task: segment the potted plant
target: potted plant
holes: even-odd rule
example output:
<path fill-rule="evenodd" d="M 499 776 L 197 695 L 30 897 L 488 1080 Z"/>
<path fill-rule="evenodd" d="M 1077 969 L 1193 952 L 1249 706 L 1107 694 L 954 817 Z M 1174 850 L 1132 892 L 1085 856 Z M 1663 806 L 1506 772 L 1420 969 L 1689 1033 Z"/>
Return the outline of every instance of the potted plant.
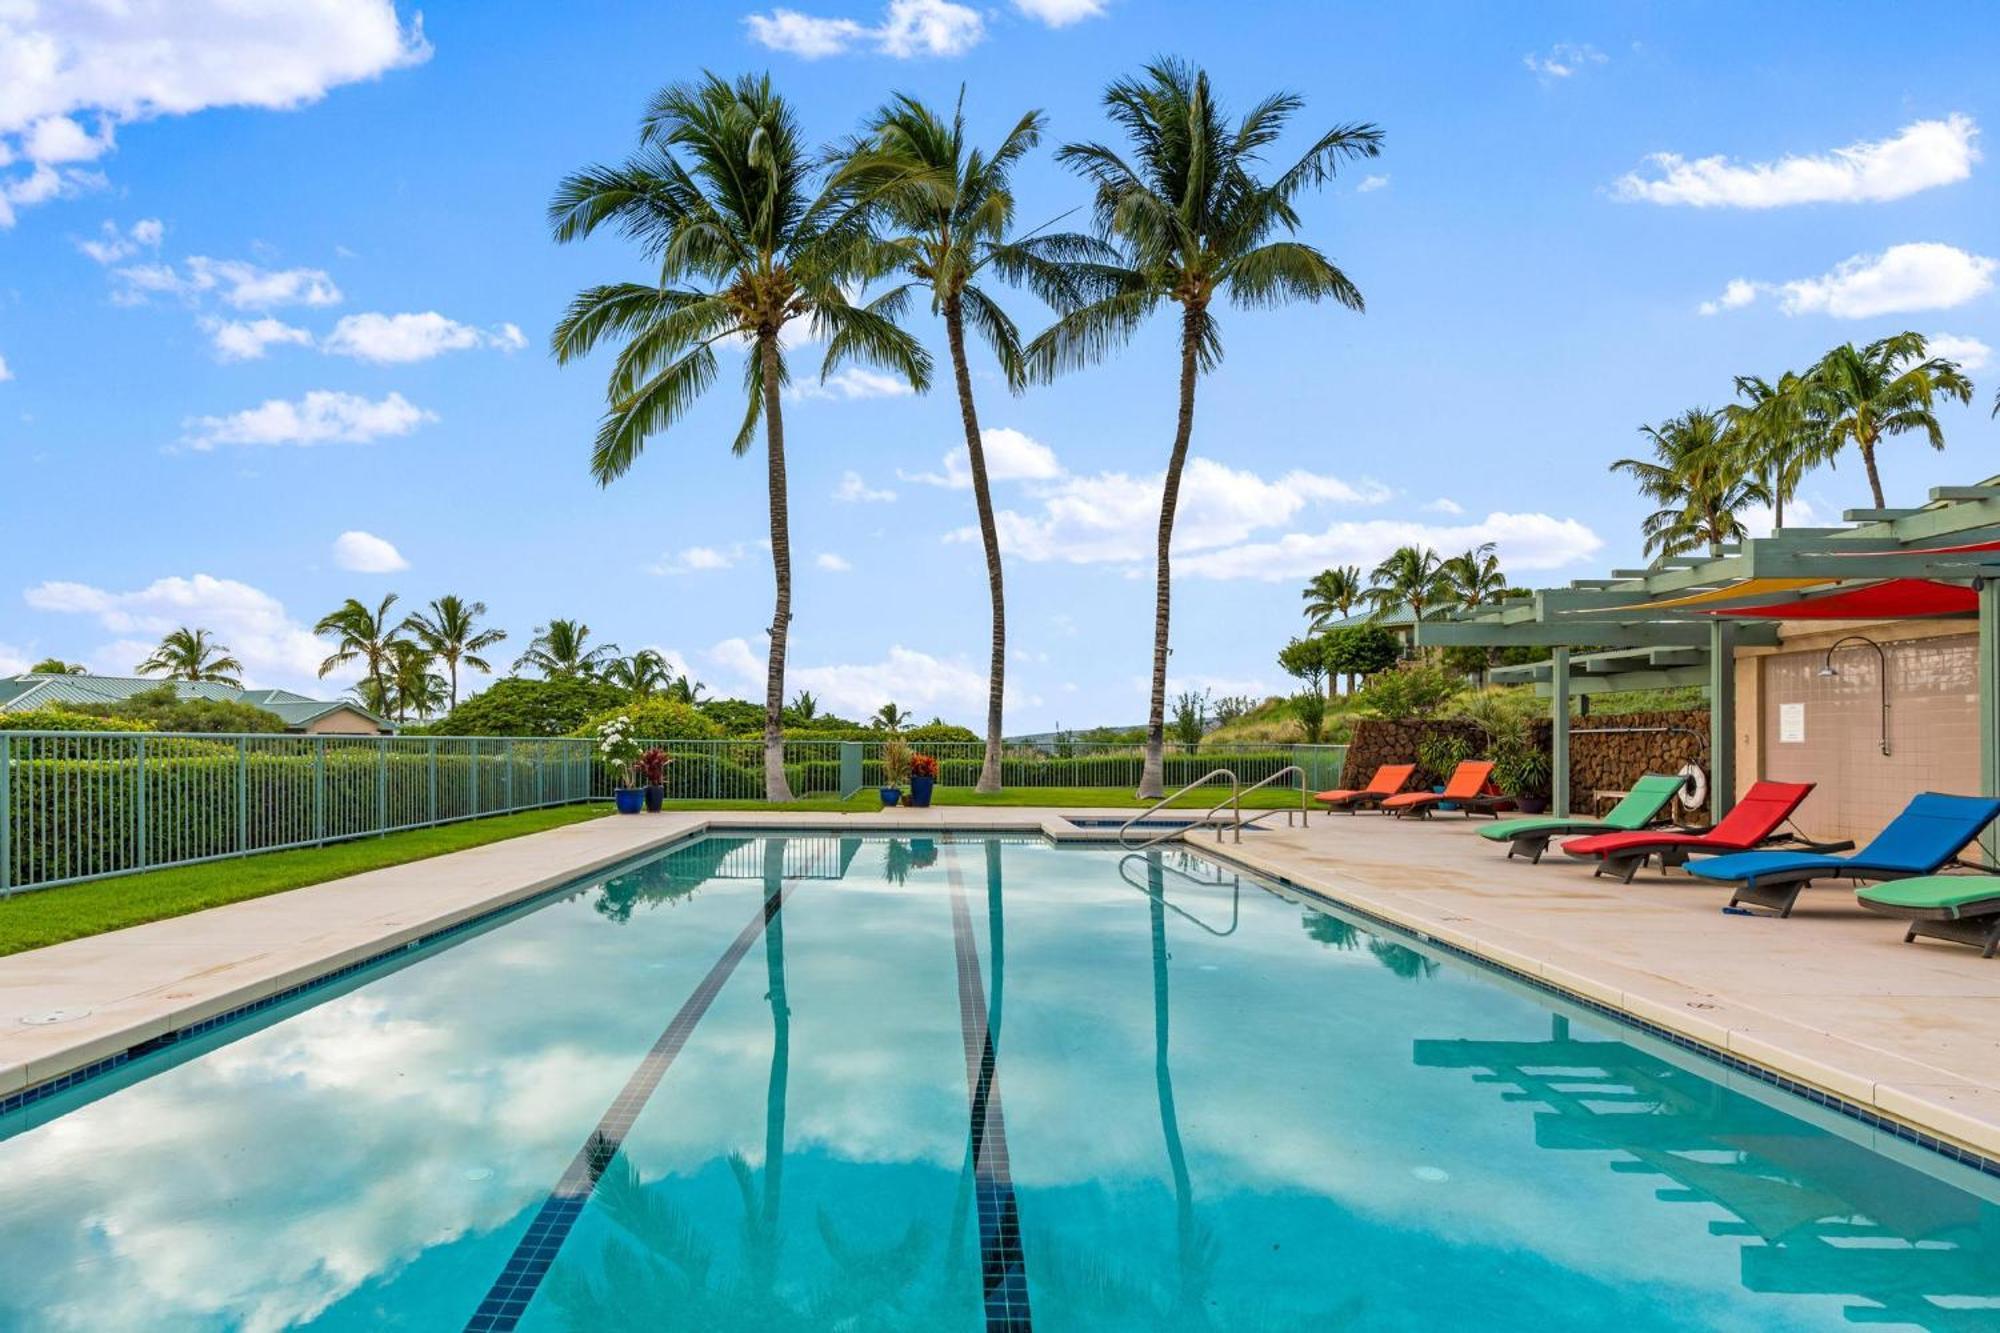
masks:
<path fill-rule="evenodd" d="M 1504 792 L 1513 797 L 1520 813 L 1535 815 L 1546 813 L 1550 802 L 1552 768 L 1550 754 L 1530 744 L 1506 743 L 1496 748 L 1494 778 Z"/>
<path fill-rule="evenodd" d="M 643 785 L 644 802 L 645 808 L 649 813 L 658 813 L 662 808 L 665 792 L 664 778 L 667 767 L 674 761 L 663 748 L 653 746 L 644 750 L 636 761 L 637 774 Z"/>
<path fill-rule="evenodd" d="M 892 738 L 884 743 L 882 752 L 883 784 L 878 790 L 883 808 L 895 807 L 902 798 L 901 788 L 911 771 L 912 756 L 908 745 L 899 738 Z"/>
<path fill-rule="evenodd" d="M 938 769 L 935 757 L 919 753 L 910 756 L 910 804 L 915 807 L 926 808 L 930 806 Z"/>
<path fill-rule="evenodd" d="M 613 771 L 615 785 L 614 798 L 620 814 L 638 814 L 643 806 L 644 793 L 639 781 L 638 764 L 643 750 L 632 733 L 632 725 L 629 718 L 621 714 L 608 720 L 597 729 L 598 752 L 602 761 Z"/>
<path fill-rule="evenodd" d="M 1433 792 L 1441 793 L 1445 789 L 1444 785 L 1458 765 L 1476 754 L 1478 747 L 1468 736 L 1456 733 L 1432 733 L 1419 742 L 1417 752 L 1420 766 L 1434 777 Z M 1457 810 L 1456 803 L 1440 802 L 1437 808 L 1444 811 Z"/>

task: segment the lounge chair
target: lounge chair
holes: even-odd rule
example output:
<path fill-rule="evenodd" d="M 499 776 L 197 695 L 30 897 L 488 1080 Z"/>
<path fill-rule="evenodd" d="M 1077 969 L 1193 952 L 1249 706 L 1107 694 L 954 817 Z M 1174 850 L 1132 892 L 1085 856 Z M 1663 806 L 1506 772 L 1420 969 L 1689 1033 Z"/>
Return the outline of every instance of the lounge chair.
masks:
<path fill-rule="evenodd" d="M 1757 851 L 1718 857 L 1689 868 L 1698 877 L 1737 885 L 1729 906 L 1750 905 L 1788 917 L 1801 891 L 1814 880 L 1841 878 L 1886 881 L 1933 875 L 1955 859 L 2000 812 L 2000 799 L 1922 792 L 1863 849 L 1847 857 L 1781 850 Z"/>
<path fill-rule="evenodd" d="M 1442 792 L 1420 791 L 1403 793 L 1384 799 L 1380 808 L 1399 817 L 1426 817 L 1441 803 L 1453 803 L 1468 813 L 1491 813 L 1509 799 L 1484 796 L 1494 765 L 1489 761 L 1467 760 L 1459 763 L 1447 781 Z"/>
<path fill-rule="evenodd" d="M 1672 828 L 1599 834 L 1573 839 L 1562 844 L 1564 855 L 1598 862 L 1594 874 L 1615 874 L 1626 884 L 1649 859 L 1658 857 L 1662 870 L 1685 863 L 1691 854 L 1749 851 L 1770 839 L 1816 785 L 1761 781 L 1754 783 L 1728 814 L 1705 831 L 1682 828 Z M 1853 844 L 1815 846 L 1815 850 L 1840 850 Z"/>
<path fill-rule="evenodd" d="M 1653 823 L 1684 784 L 1681 775 L 1648 774 L 1640 778 L 1622 800 L 1601 818 L 1549 817 L 1520 818 L 1502 821 L 1478 831 L 1482 838 L 1509 843 L 1508 858 L 1523 854 L 1538 864 L 1551 838 L 1565 836 L 1640 830 Z"/>
<path fill-rule="evenodd" d="M 2000 951 L 2000 875 L 1937 875 L 1911 878 L 1860 888 L 1856 895 L 1862 906 L 1881 914 L 1910 921 L 1904 942 L 1912 942 L 1920 936 L 1968 944 L 1981 949 L 1983 957 L 1992 958 Z"/>
<path fill-rule="evenodd" d="M 1314 799 L 1326 805 L 1329 811 L 1344 810 L 1352 814 L 1362 809 L 1375 807 L 1382 801 L 1400 791 L 1406 785 L 1417 768 L 1414 764 L 1379 765 L 1366 787 L 1359 789 L 1336 789 L 1317 793 Z"/>

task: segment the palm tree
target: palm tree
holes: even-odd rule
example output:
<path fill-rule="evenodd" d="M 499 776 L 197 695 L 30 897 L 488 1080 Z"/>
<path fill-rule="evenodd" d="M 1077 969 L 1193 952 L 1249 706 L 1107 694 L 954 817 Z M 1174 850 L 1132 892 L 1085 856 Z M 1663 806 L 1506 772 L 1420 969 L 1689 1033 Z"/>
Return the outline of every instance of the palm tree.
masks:
<path fill-rule="evenodd" d="M 487 613 L 487 606 L 481 601 L 467 602 L 452 593 L 430 601 L 426 611 L 413 613 L 405 620 L 405 626 L 429 652 L 446 666 L 449 684 L 448 707 L 455 709 L 458 698 L 458 674 L 461 663 L 479 671 L 491 673 L 492 665 L 480 654 L 507 639 L 506 631 L 496 628 L 480 628 L 477 621 Z"/>
<path fill-rule="evenodd" d="M 1439 571 L 1443 588 L 1465 608 L 1470 609 L 1498 600 L 1509 586 L 1499 564 L 1495 543 L 1488 542 L 1442 562 Z"/>
<path fill-rule="evenodd" d="M 816 718 L 818 711 L 817 697 L 808 691 L 801 690 L 795 696 L 791 705 L 791 710 L 801 723 L 810 723 Z"/>
<path fill-rule="evenodd" d="M 389 672 L 386 678 L 388 693 L 384 702 L 397 720 L 405 721 L 413 714 L 420 719 L 426 719 L 445 705 L 447 694 L 446 680 L 432 669 L 438 658 L 420 641 L 399 640 L 392 645 Z"/>
<path fill-rule="evenodd" d="M 1431 548 L 1406 545 L 1395 550 L 1371 571 L 1371 583 L 1362 596 L 1377 617 L 1392 608 L 1407 608 L 1412 616 L 1412 647 L 1420 647 L 1420 625 L 1427 609 L 1449 597 L 1441 560 Z"/>
<path fill-rule="evenodd" d="M 88 675 L 88 668 L 80 663 L 71 663 L 55 657 L 49 657 L 30 667 L 27 674 L 36 675 Z"/>
<path fill-rule="evenodd" d="M 1830 455 L 1851 443 L 1861 454 L 1876 509 L 1887 505 L 1876 462 L 1876 446 L 1887 437 L 1922 430 L 1934 449 L 1942 450 L 1945 439 L 1933 410 L 1939 397 L 1970 403 L 1973 386 L 1955 361 L 1927 356 L 1926 339 L 1920 334 L 1907 331 L 1875 341 L 1858 350 L 1850 342 L 1828 352 L 1809 372 L 1827 420 L 1827 447 Z"/>
<path fill-rule="evenodd" d="M 989 156 L 966 142 L 962 94 L 949 122 L 916 98 L 898 94 L 870 119 L 867 137 L 850 147 L 850 159 L 869 154 L 897 164 L 906 179 L 880 196 L 881 216 L 893 231 L 883 242 L 909 287 L 925 289 L 945 327 L 988 577 L 992 625 L 985 752 L 976 791 L 1000 791 L 1006 649 L 1002 560 L 966 349 L 967 324 L 991 349 L 1010 387 L 1023 386 L 1020 335 L 1011 317 L 977 282 L 985 269 L 1027 284 L 1058 310 L 1078 305 L 1089 291 L 1090 267 L 1116 257 L 1103 243 L 1085 235 L 1050 234 L 1009 241 L 1015 207 L 1010 178 L 1013 167 L 1039 142 L 1045 119 L 1040 111 L 1025 113 Z"/>
<path fill-rule="evenodd" d="M 150 656 L 135 667 L 138 673 L 144 675 L 160 674 L 171 680 L 215 683 L 230 686 L 240 686 L 243 666 L 227 647 L 214 640 L 204 628 L 180 627 L 166 634 Z M 81 667 L 72 673 L 65 665 L 62 674 L 81 674 Z"/>
<path fill-rule="evenodd" d="M 1361 572 L 1358 566 L 1350 565 L 1323 570 L 1311 579 L 1302 594 L 1311 633 L 1323 632 L 1332 620 L 1348 618 L 1354 605 L 1362 599 L 1363 589 Z"/>
<path fill-rule="evenodd" d="M 334 635 L 337 639 L 335 651 L 322 662 L 317 673 L 322 678 L 342 666 L 359 659 L 364 665 L 368 691 L 363 700 L 373 709 L 387 716 L 392 695 L 388 681 L 392 656 L 404 626 L 390 617 L 398 594 L 386 594 L 373 611 L 358 599 L 349 597 L 341 607 L 323 617 L 314 627 L 315 635 Z"/>
<path fill-rule="evenodd" d="M 871 721 L 874 726 L 893 734 L 899 732 L 908 723 L 910 715 L 892 701 L 884 704 L 876 712 Z"/>
<path fill-rule="evenodd" d="M 603 669 L 603 680 L 627 691 L 636 699 L 648 698 L 671 687 L 676 676 L 660 653 L 650 648 L 644 648 L 629 656 L 614 659 Z"/>
<path fill-rule="evenodd" d="M 929 387 L 929 357 L 893 319 L 902 310 L 894 292 L 863 305 L 852 304 L 842 285 L 880 272 L 887 263 L 868 232 L 873 199 L 895 177 L 872 159 L 837 170 L 815 190 L 816 169 L 789 104 L 774 92 L 767 77 L 744 77 L 732 85 L 710 73 L 697 82 L 670 85 L 655 96 L 642 122 L 639 153 L 620 166 L 591 166 L 563 180 L 548 212 L 557 242 L 579 241 L 607 224 L 638 244 L 653 268 L 646 281 L 596 285 L 578 294 L 553 333 L 553 351 L 561 364 L 583 357 L 606 335 L 625 339 L 607 384 L 608 409 L 596 437 L 590 468 L 601 485 L 625 475 L 652 436 L 671 428 L 713 383 L 718 372 L 717 343 L 750 344 L 744 371 L 746 410 L 732 448 L 742 455 L 762 422 L 766 444 L 770 539 L 776 592 L 767 659 L 764 748 L 767 799 L 790 800 L 783 762 L 782 701 L 791 604 L 791 571 L 781 390 L 790 376 L 780 338 L 788 324 L 803 318 L 826 347 L 822 378 L 850 360 L 888 369 L 920 391 Z"/>
<path fill-rule="evenodd" d="M 1754 474 L 1771 499 L 1774 529 L 1784 527 L 1785 509 L 1808 471 L 1830 458 L 1823 404 L 1814 379 L 1786 370 L 1774 385 L 1758 376 L 1738 376 L 1734 382 L 1742 402 L 1729 404 L 1722 411 L 1741 448 L 1743 467 Z"/>
<path fill-rule="evenodd" d="M 1710 556 L 1720 555 L 1725 543 L 1741 540 L 1746 531 L 1739 511 L 1771 499 L 1761 479 L 1745 470 L 1742 447 L 1723 412 L 1696 408 L 1640 431 L 1652 443 L 1654 459 L 1619 458 L 1609 470 L 1631 474 L 1644 496 L 1662 506 L 1643 521 L 1646 553 L 1671 556 L 1706 547 Z"/>
<path fill-rule="evenodd" d="M 1131 140 L 1135 158 L 1130 164 L 1112 147 L 1089 142 L 1066 145 L 1057 157 L 1092 183 L 1097 231 L 1120 250 L 1120 266 L 1105 275 L 1103 294 L 1062 314 L 1024 353 L 1029 375 L 1040 380 L 1096 361 L 1125 340 L 1163 303 L 1179 307 L 1179 404 L 1174 439 L 1165 470 L 1157 539 L 1154 639 L 1146 754 L 1139 795 L 1160 796 L 1171 603 L 1170 549 L 1180 484 L 1192 434 L 1197 379 L 1222 359 L 1220 328 L 1210 306 L 1220 296 L 1245 309 L 1327 299 L 1359 312 L 1365 303 L 1357 287 L 1318 249 L 1289 237 L 1299 226 L 1293 202 L 1306 187 L 1324 183 L 1343 159 L 1378 155 L 1382 133 L 1370 124 L 1341 125 L 1318 137 L 1299 160 L 1267 183 L 1255 174 L 1265 152 L 1304 103 L 1285 92 L 1263 99 L 1232 130 L 1212 96 L 1207 74 L 1177 59 L 1150 64 L 1141 77 L 1114 81 L 1102 97 L 1107 113 Z"/>
<path fill-rule="evenodd" d="M 663 697 L 672 702 L 693 706 L 702 702 L 706 687 L 700 682 L 683 673 L 674 676 L 662 689 Z"/>
<path fill-rule="evenodd" d="M 587 648 L 591 628 L 582 621 L 554 618 L 546 626 L 537 626 L 529 646 L 515 661 L 512 669 L 517 673 L 526 668 L 537 670 L 547 677 L 593 677 L 620 652 L 617 644 L 610 643 Z"/>

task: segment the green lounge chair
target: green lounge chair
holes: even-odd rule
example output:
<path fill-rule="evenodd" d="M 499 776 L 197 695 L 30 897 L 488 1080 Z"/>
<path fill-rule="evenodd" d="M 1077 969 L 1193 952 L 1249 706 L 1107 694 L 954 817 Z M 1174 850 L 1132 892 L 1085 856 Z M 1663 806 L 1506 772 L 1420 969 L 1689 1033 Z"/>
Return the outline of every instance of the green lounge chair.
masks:
<path fill-rule="evenodd" d="M 1679 775 L 1648 774 L 1640 778 L 1626 796 L 1601 819 L 1536 817 L 1506 820 L 1478 831 L 1484 839 L 1509 842 L 1508 858 L 1526 854 L 1537 865 L 1551 838 L 1605 832 L 1627 832 L 1640 830 L 1655 822 L 1684 783 Z"/>
<path fill-rule="evenodd" d="M 1859 889 L 1856 896 L 1863 906 L 1878 913 L 1907 920 L 1906 944 L 1921 936 L 1968 944 L 1981 949 L 1984 957 L 1993 959 L 2000 950 L 2000 875 L 1933 875 L 1887 882 Z"/>

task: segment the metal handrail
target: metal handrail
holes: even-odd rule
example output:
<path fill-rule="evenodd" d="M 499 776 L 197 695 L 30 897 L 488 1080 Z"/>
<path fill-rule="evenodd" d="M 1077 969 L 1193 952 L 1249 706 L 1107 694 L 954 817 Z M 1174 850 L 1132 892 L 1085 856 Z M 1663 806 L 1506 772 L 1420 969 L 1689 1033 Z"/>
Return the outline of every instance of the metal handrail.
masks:
<path fill-rule="evenodd" d="M 1247 821 L 1242 817 L 1241 799 L 1289 774 L 1298 773 L 1300 780 L 1300 803 L 1299 814 L 1302 827 L 1309 827 L 1305 771 L 1299 765 L 1289 765 L 1241 791 L 1236 797 L 1237 805 L 1235 819 L 1235 842 L 1240 843 L 1240 831 L 1247 824 L 1254 824 L 1269 814 L 1276 813 L 1275 809 L 1259 813 Z M 1210 816 L 1223 807 L 1219 804 L 1208 812 Z M 1286 810 L 1288 826 L 1291 826 L 1291 811 Z"/>
<path fill-rule="evenodd" d="M 1230 769 L 1218 768 L 1212 770 L 1165 797 L 1121 825 L 1117 835 L 1119 845 L 1129 851 L 1141 851 L 1182 834 L 1183 828 L 1169 829 L 1135 846 L 1126 842 L 1126 834 L 1133 827 L 1169 805 L 1181 796 L 1219 777 L 1225 777 L 1230 780 L 1233 792 L 1240 790 L 1240 778 Z M 1221 828 L 1217 829 L 1217 841 L 1221 842 Z M 1237 817 L 1240 823 L 1240 808 Z"/>
<path fill-rule="evenodd" d="M 1232 908 L 1230 924 L 1226 929 L 1217 929 L 1166 898 L 1163 884 L 1157 895 L 1151 886 L 1134 880 L 1127 868 L 1130 862 L 1141 859 L 1138 853 L 1128 853 L 1119 863 L 1121 880 L 1149 897 L 1157 896 L 1162 905 L 1213 936 L 1225 937 L 1237 931 L 1240 920 L 1240 906 L 1241 884 L 1240 876 L 1232 875 L 1228 883 L 1232 890 Z M 1163 861 L 1158 863 L 1163 873 L 1169 872 L 1179 875 L 1200 887 L 1225 887 L 1222 880 L 1210 881 L 1202 879 L 1179 867 L 1166 865 Z"/>

